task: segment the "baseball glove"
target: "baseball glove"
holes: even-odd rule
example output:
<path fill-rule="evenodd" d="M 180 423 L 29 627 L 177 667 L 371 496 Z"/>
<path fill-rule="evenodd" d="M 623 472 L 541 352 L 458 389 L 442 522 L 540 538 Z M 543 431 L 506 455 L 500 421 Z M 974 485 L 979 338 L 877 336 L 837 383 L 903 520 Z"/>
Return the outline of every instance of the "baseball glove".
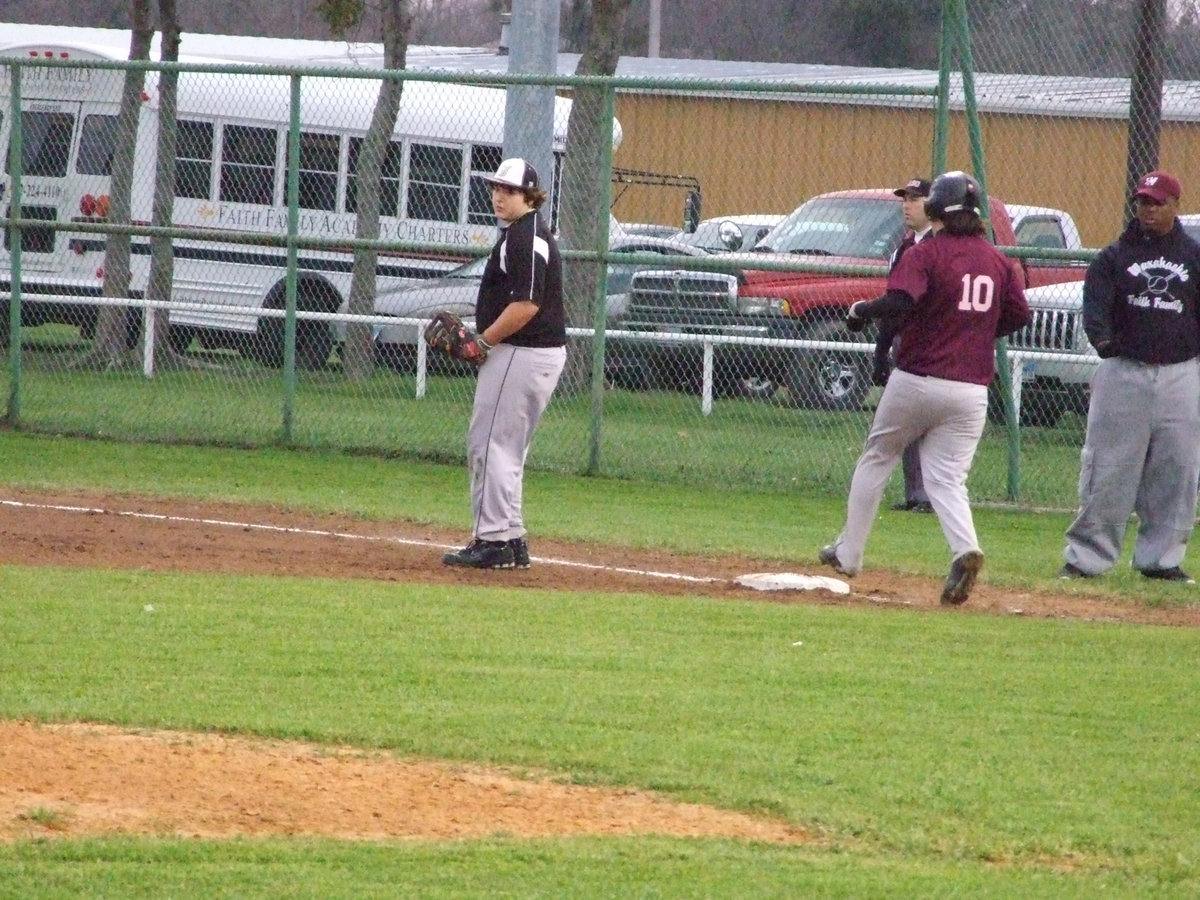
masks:
<path fill-rule="evenodd" d="M 452 358 L 481 365 L 491 348 L 486 342 L 467 327 L 459 317 L 447 311 L 438 311 L 424 330 L 424 339 L 429 347 Z"/>

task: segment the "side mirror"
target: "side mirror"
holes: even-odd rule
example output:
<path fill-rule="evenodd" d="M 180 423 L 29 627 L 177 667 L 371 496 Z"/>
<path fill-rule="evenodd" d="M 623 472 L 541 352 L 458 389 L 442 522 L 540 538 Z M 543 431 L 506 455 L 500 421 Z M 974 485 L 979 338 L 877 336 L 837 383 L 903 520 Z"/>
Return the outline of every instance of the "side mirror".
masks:
<path fill-rule="evenodd" d="M 743 246 L 744 240 L 744 236 L 742 230 L 736 223 L 727 220 L 721 222 L 718 227 L 718 235 L 722 244 L 730 251 L 737 251 Z"/>
<path fill-rule="evenodd" d="M 683 230 L 688 233 L 694 233 L 696 230 L 701 220 L 701 197 L 699 191 L 692 190 L 688 192 L 685 198 L 684 209 L 684 225 Z"/>

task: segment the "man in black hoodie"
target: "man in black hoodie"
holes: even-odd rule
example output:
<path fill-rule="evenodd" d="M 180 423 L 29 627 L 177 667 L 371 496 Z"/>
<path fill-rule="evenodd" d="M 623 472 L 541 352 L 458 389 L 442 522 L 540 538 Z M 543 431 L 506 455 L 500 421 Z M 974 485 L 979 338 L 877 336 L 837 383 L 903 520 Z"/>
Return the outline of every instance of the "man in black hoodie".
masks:
<path fill-rule="evenodd" d="M 1194 584 L 1181 566 L 1195 517 L 1200 459 L 1200 246 L 1185 234 L 1177 219 L 1181 191 L 1179 181 L 1167 172 L 1153 171 L 1140 178 L 1135 194 L 1136 215 L 1116 242 L 1103 249 L 1088 268 L 1083 289 L 1083 326 L 1101 361 L 1093 379 L 1080 479 L 1080 508 L 1067 533 L 1061 579 L 1094 577 L 1112 567 L 1120 555 L 1130 514 L 1136 510 L 1139 524 L 1131 566 L 1147 578 Z"/>

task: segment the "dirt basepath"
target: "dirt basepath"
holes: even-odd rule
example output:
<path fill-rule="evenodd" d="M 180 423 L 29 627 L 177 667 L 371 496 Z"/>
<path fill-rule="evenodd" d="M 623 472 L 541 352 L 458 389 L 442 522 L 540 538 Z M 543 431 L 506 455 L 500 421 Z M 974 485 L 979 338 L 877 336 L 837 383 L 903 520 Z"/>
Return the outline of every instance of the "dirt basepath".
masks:
<path fill-rule="evenodd" d="M 366 839 L 477 837 L 500 833 L 516 835 L 617 834 L 708 835 L 777 842 L 804 842 L 808 835 L 780 823 L 696 805 L 677 804 L 644 792 L 586 788 L 477 768 L 408 761 L 354 750 L 169 732 L 128 732 L 96 726 L 0 722 L 0 840 L 33 836 L 121 833 L 205 836 L 314 834 Z M 445 549 L 462 543 L 463 535 L 401 522 L 371 522 L 347 516 L 317 516 L 258 506 L 150 500 L 137 497 L 7 491 L 0 496 L 0 563 L 190 572 L 305 575 L 430 583 L 492 584 L 572 590 L 674 594 L 786 603 L 872 604 L 926 609 L 932 614 L 993 614 L 1072 618 L 1200 627 L 1200 609 L 1149 609 L 1074 593 L 1008 592 L 981 584 L 964 609 L 941 610 L 935 580 L 868 571 L 854 580 L 849 596 L 820 591 L 763 593 L 739 586 L 733 579 L 746 573 L 780 570 L 780 563 L 750 558 L 688 556 L 538 540 L 532 547 L 534 566 L 526 571 L 478 572 L 449 569 L 439 563 Z M 801 560 L 791 570 L 826 575 L 813 560 Z"/>

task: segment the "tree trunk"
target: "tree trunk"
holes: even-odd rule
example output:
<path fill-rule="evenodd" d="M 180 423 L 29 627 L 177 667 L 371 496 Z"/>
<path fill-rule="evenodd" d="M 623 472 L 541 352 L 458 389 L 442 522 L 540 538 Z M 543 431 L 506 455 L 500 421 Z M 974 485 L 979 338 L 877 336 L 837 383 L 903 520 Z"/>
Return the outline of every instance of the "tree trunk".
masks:
<path fill-rule="evenodd" d="M 1165 0 L 1140 0 L 1132 67 L 1126 184 L 1127 218 L 1133 215 L 1132 197 L 1136 184 L 1142 175 L 1158 167 L 1160 145 L 1164 68 Z"/>
<path fill-rule="evenodd" d="M 157 160 L 151 224 L 167 228 L 172 224 L 175 187 L 177 125 L 177 94 L 178 72 L 162 71 L 158 83 L 159 103 L 156 154 Z M 173 279 L 173 241 L 170 237 L 156 236 L 151 239 L 151 262 L 146 297 L 151 300 L 167 301 L 171 298 Z M 180 32 L 176 12 L 176 0 L 159 0 L 160 24 L 162 38 L 161 61 L 177 63 L 180 40 Z M 168 314 L 164 309 L 154 313 L 156 325 L 152 350 L 156 366 L 174 356 L 170 348 Z"/>
<path fill-rule="evenodd" d="M 128 225 L 131 221 L 131 197 L 134 169 L 136 140 L 141 109 L 144 75 L 143 71 L 127 70 L 124 75 L 123 89 L 114 139 L 115 145 L 112 166 L 108 220 L 110 224 Z M 100 307 L 95 338 L 87 363 L 102 366 L 116 366 L 125 352 L 127 311 L 126 307 Z M 127 297 L 130 285 L 130 236 L 111 234 L 107 238 L 104 265 L 103 293 L 105 297 Z M 153 33 L 149 0 L 133 0 L 129 60 L 148 60 Z"/>
<path fill-rule="evenodd" d="M 613 137 L 613 121 L 604 115 L 606 89 L 601 86 L 580 86 L 575 88 L 568 126 L 568 141 L 562 182 L 562 201 L 559 224 L 564 243 L 567 247 L 604 252 L 611 193 L 611 171 L 603 156 Z M 619 58 L 621 37 L 632 0 L 594 0 L 585 46 L 576 70 L 576 75 L 614 75 Z M 597 297 L 596 280 L 603 266 L 578 260 L 566 260 L 564 264 L 564 297 L 568 322 L 575 327 L 589 327 L 595 322 Z M 560 383 L 560 390 L 577 391 L 587 386 L 591 371 L 590 342 L 569 355 L 567 368 Z"/>
<path fill-rule="evenodd" d="M 384 79 L 358 159 L 356 176 L 357 192 L 356 236 L 362 239 L 377 240 L 379 233 L 381 192 L 379 188 L 384 162 L 397 119 L 403 87 L 400 80 Z M 408 36 L 412 26 L 410 0 L 384 0 L 382 7 L 382 38 L 384 46 L 384 67 L 388 70 L 401 70 L 405 67 Z M 343 372 L 348 379 L 367 378 L 374 370 L 374 350 L 371 326 L 363 323 L 351 323 L 347 327 L 342 353 Z M 358 249 L 355 253 L 348 310 L 351 314 L 370 315 L 374 311 L 377 253 L 374 249 Z"/>

